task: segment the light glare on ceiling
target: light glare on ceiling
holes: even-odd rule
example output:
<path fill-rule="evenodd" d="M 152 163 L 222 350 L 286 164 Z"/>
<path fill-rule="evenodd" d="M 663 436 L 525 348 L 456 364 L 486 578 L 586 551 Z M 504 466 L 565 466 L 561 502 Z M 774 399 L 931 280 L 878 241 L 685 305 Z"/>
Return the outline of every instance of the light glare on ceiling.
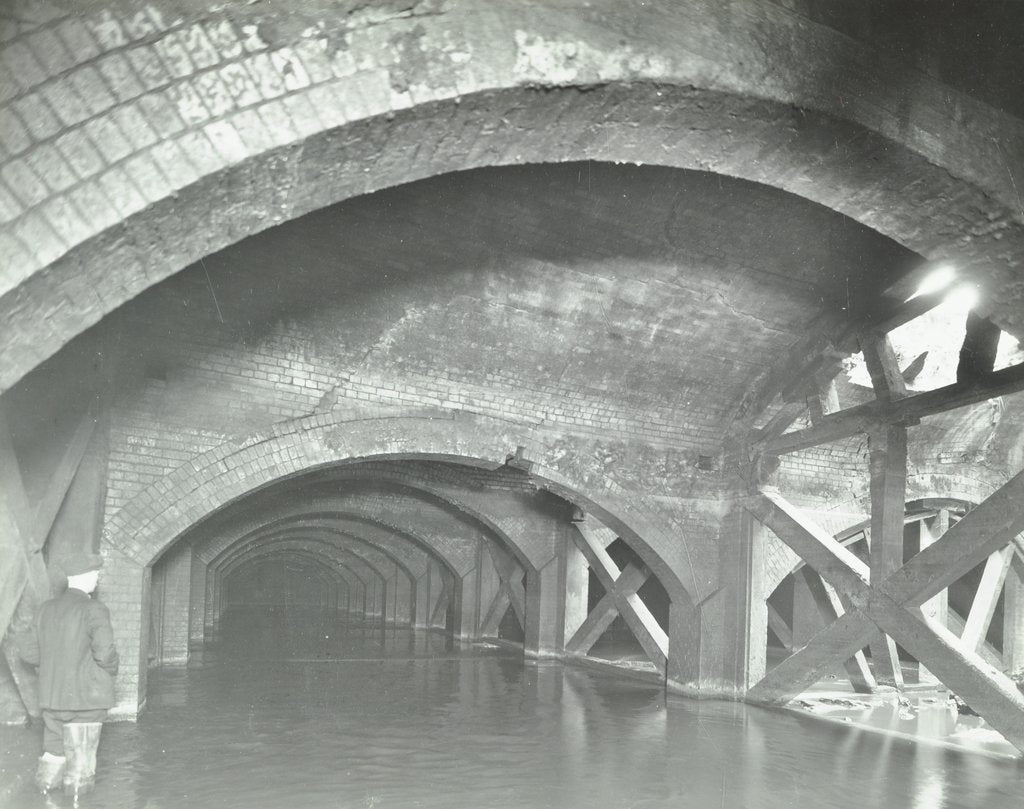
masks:
<path fill-rule="evenodd" d="M 952 266 L 948 265 L 941 265 L 925 277 L 909 300 L 919 296 L 932 294 L 941 290 L 949 286 L 955 278 L 956 272 Z"/>
<path fill-rule="evenodd" d="M 965 311 L 974 307 L 978 301 L 978 290 L 973 286 L 964 284 L 955 287 L 945 299 L 945 303 L 959 310 Z"/>

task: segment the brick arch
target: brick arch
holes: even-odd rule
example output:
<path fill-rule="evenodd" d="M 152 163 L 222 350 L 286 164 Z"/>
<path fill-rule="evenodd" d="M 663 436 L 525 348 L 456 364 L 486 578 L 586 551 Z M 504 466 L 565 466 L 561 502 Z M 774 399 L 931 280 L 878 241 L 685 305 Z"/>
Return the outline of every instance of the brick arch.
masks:
<path fill-rule="evenodd" d="M 224 565 L 214 571 L 208 570 L 205 583 L 206 595 L 204 606 L 204 636 L 215 636 L 223 610 L 224 579 L 246 564 L 277 554 L 306 554 L 309 558 L 321 561 L 344 584 L 349 599 L 362 600 L 365 609 L 367 597 L 368 582 L 353 567 L 349 558 L 320 542 L 321 547 L 315 549 L 307 547 L 309 543 L 302 543 L 295 539 L 278 542 L 274 545 L 255 548 L 225 561 Z"/>
<path fill-rule="evenodd" d="M 340 574 L 350 588 L 354 582 L 345 576 L 341 569 L 345 571 L 365 590 L 371 576 L 383 583 L 384 577 L 374 567 L 353 553 L 330 547 L 327 543 L 316 541 L 304 541 L 293 538 L 281 538 L 275 541 L 255 547 L 240 550 L 223 560 L 215 570 L 211 571 L 214 601 L 217 601 L 225 579 L 242 567 L 250 563 L 278 553 L 307 553 L 310 557 L 329 561 L 338 566 Z"/>
<path fill-rule="evenodd" d="M 242 537 L 265 528 L 302 520 L 320 520 L 331 523 L 330 529 L 347 536 L 355 537 L 355 526 L 360 526 L 363 534 L 357 538 L 359 542 L 385 553 L 407 572 L 412 573 L 413 558 L 399 555 L 398 549 L 411 549 L 428 561 L 433 558 L 454 575 L 462 575 L 465 571 L 454 561 L 436 552 L 425 539 L 408 532 L 383 520 L 369 520 L 362 516 L 345 513 L 339 508 L 335 497 L 315 497 L 298 504 L 279 506 L 228 531 L 221 531 L 195 544 L 204 563 L 209 564 L 222 550 Z M 365 533 L 368 527 L 371 533 Z"/>
<path fill-rule="evenodd" d="M 329 562 L 335 562 L 340 567 L 344 567 L 340 562 L 324 554 L 319 554 L 315 551 L 298 548 L 283 548 L 277 550 L 282 557 L 299 559 L 309 564 L 323 574 L 335 585 L 344 585 L 347 589 L 350 584 L 338 568 L 330 566 Z M 240 559 L 229 569 L 222 570 L 222 579 L 225 580 L 245 567 L 247 563 L 255 563 L 272 554 L 268 552 L 264 554 L 258 554 Z M 224 587 L 225 581 L 221 581 L 219 587 Z"/>
<path fill-rule="evenodd" d="M 385 581 L 385 575 L 376 565 L 351 549 L 337 546 L 324 539 L 312 537 L 303 537 L 284 534 L 266 538 L 260 544 L 232 548 L 225 552 L 222 558 L 218 559 L 208 572 L 218 581 L 247 561 L 274 551 L 290 544 L 296 547 L 315 547 L 323 549 L 325 558 L 330 556 L 337 562 L 344 565 L 364 584 L 371 576 L 381 581 Z"/>
<path fill-rule="evenodd" d="M 111 517 L 104 531 L 104 543 L 143 567 L 151 564 L 185 532 L 220 509 L 275 482 L 320 468 L 371 460 L 439 460 L 486 468 L 499 467 L 518 446 L 525 447 L 525 458 L 536 458 L 529 473 L 537 485 L 583 508 L 622 537 L 658 577 L 674 602 L 697 603 L 709 594 L 708 585 L 699 578 L 690 561 L 689 544 L 644 495 L 626 491 L 604 476 L 573 479 L 543 465 L 545 438 L 535 428 L 484 417 L 426 412 L 421 415 L 336 422 L 329 414 L 281 422 L 270 429 L 224 443 L 188 461 L 134 497 Z M 515 537 L 506 537 L 514 548 Z"/>
<path fill-rule="evenodd" d="M 1012 295 L 991 295 L 988 304 L 1019 334 L 1020 262 L 1024 235 L 1004 157 L 1024 145 L 1024 125 L 911 69 L 880 60 L 869 48 L 787 12 L 768 0 L 736 0 L 723 26 L 718 3 L 651 3 L 596 0 L 609 12 L 573 10 L 557 0 L 512 4 L 463 3 L 438 13 L 372 17 L 366 14 L 251 7 L 240 0 L 186 13 L 168 0 L 155 0 L 141 9 L 113 6 L 43 23 L 66 43 L 55 59 L 29 30 L 4 45 L 21 65 L 15 95 L 3 102 L 18 123 L 17 144 L 3 167 L 12 192 L 1 234 L 10 269 L 0 277 L 0 322 L 5 323 L 0 390 L 6 389 L 76 335 L 140 292 L 213 251 L 282 221 L 353 196 L 423 178 L 474 167 L 583 159 L 636 162 L 705 170 L 765 183 L 833 208 L 931 258 L 951 259 L 1000 283 L 1016 280 Z M 951 97 L 959 112 L 955 129 L 947 120 Z M 901 100 L 890 98 L 888 87 L 900 87 Z"/>
<path fill-rule="evenodd" d="M 224 535 L 225 539 L 262 530 L 289 520 L 325 517 L 333 519 L 340 517 L 378 529 L 384 530 L 407 542 L 436 560 L 454 575 L 461 576 L 475 564 L 475 541 L 465 558 L 447 554 L 427 535 L 402 525 L 399 521 L 365 513 L 356 506 L 369 507 L 359 499 L 376 495 L 376 488 L 383 483 L 389 484 L 389 494 L 397 493 L 419 502 L 432 504 L 443 511 L 455 511 L 466 524 L 479 531 L 481 536 L 508 550 L 526 570 L 534 570 L 536 566 L 530 554 L 517 545 L 498 521 L 470 504 L 418 481 L 399 475 L 375 471 L 371 479 L 359 478 L 353 481 L 354 487 L 330 496 L 320 495 L 302 500 L 299 505 L 275 506 L 252 521 Z"/>
<path fill-rule="evenodd" d="M 283 544 L 305 542 L 312 547 L 322 548 L 325 553 L 335 553 L 340 564 L 344 558 L 350 558 L 366 566 L 382 586 L 390 579 L 389 571 L 380 565 L 389 565 L 394 568 L 397 587 L 398 577 L 404 578 L 406 592 L 415 592 L 416 578 L 410 569 L 399 559 L 376 546 L 361 541 L 353 535 L 329 527 L 290 523 L 269 527 L 266 533 L 244 536 L 227 546 L 208 563 L 206 573 L 207 602 L 218 602 L 218 591 L 222 587 L 229 566 L 245 558 L 248 552 L 256 553 L 265 548 L 270 549 Z M 350 540 L 343 545 L 338 544 L 337 539 Z"/>
<path fill-rule="evenodd" d="M 279 556 L 301 558 L 321 567 L 334 577 L 336 586 L 339 583 L 344 584 L 347 595 L 362 593 L 365 605 L 367 585 L 350 565 L 339 556 L 333 556 L 327 549 L 315 550 L 307 548 L 294 540 L 278 543 L 279 547 L 266 546 L 254 549 L 226 562 L 223 568 L 215 573 L 212 588 L 208 585 L 208 591 L 212 589 L 212 597 L 208 597 L 206 613 L 204 620 L 204 632 L 210 632 L 213 637 L 217 636 L 224 610 L 223 599 L 226 579 L 250 563 L 255 563 L 272 556 Z M 358 582 L 358 588 L 354 586 L 354 582 Z"/>
<path fill-rule="evenodd" d="M 336 605 L 341 602 L 340 595 L 344 591 L 347 600 L 350 585 L 336 568 L 331 567 L 327 560 L 318 557 L 314 554 L 307 554 L 300 551 L 283 550 L 280 557 L 287 560 L 298 560 L 321 586 L 327 587 L 329 594 L 329 601 L 332 596 Z M 221 629 L 223 617 L 227 610 L 227 605 L 220 602 L 209 625 L 212 636 L 216 637 Z M 241 566 L 231 573 L 243 572 Z M 221 583 L 221 589 L 226 590 L 225 583 Z"/>
<path fill-rule="evenodd" d="M 387 550 L 363 539 L 350 532 L 320 524 L 303 522 L 301 518 L 280 520 L 273 524 L 265 526 L 266 531 L 256 531 L 239 537 L 228 544 L 208 561 L 208 568 L 212 568 L 234 549 L 240 548 L 243 543 L 252 542 L 260 543 L 273 541 L 281 537 L 299 538 L 302 536 L 336 538 L 346 542 L 344 549 L 355 554 L 372 566 L 372 562 L 363 555 L 368 550 L 382 556 L 395 566 L 407 578 L 413 578 L 413 574 L 406 562 Z M 359 547 L 353 550 L 352 543 Z"/>

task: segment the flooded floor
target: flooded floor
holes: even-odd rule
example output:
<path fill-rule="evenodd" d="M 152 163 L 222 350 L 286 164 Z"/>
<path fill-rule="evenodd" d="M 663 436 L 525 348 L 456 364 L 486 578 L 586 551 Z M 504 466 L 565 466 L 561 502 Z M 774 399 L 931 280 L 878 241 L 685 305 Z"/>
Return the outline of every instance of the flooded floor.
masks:
<path fill-rule="evenodd" d="M 107 724 L 101 741 L 96 793 L 81 799 L 80 806 L 156 809 L 215 807 L 226 809 L 435 807 L 477 809 L 484 807 L 696 807 L 804 807 L 998 808 L 1024 806 L 1024 764 L 923 744 L 792 714 L 721 702 L 699 702 L 667 695 L 657 686 L 553 662 L 532 664 L 506 648 L 453 646 L 441 636 L 403 630 L 341 629 L 320 624 L 301 634 L 262 624 L 236 627 L 235 641 L 194 667 L 151 672 L 148 708 L 138 724 Z M 70 798 L 35 796 L 30 783 L 42 732 L 37 728 L 0 728 L 0 804 L 4 807 L 71 806 Z"/>

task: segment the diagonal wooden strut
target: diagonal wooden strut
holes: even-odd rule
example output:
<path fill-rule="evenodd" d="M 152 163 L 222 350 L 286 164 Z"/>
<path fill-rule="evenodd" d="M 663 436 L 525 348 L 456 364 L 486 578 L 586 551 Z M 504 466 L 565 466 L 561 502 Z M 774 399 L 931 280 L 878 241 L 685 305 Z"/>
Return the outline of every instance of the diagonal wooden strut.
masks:
<path fill-rule="evenodd" d="M 641 587 L 649 577 L 649 571 L 629 564 L 618 578 L 612 590 L 607 590 L 603 597 L 589 614 L 574 635 L 566 645 L 567 650 L 574 653 L 585 654 L 593 646 L 619 613 L 616 598 L 616 589 L 619 595 L 633 593 Z"/>
<path fill-rule="evenodd" d="M 613 620 L 617 611 L 659 671 L 663 670 L 668 658 L 668 637 L 636 592 L 651 575 L 647 569 L 630 564 L 621 572 L 602 544 L 583 524 L 577 523 L 574 541 L 607 593 L 566 645 L 567 650 L 585 653 L 584 646 L 588 650 Z"/>
<path fill-rule="evenodd" d="M 849 599 L 853 608 L 811 639 L 810 643 L 778 666 L 748 692 L 748 699 L 782 703 L 812 684 L 831 663 L 849 658 L 866 644 L 878 628 L 889 634 L 1019 749 L 1024 750 L 1024 698 L 1010 679 L 987 663 L 939 623 L 924 616 L 919 606 L 988 556 L 1006 546 L 1024 525 L 1024 510 L 1018 505 L 1024 493 L 1024 473 L 1020 473 L 931 545 L 882 582 L 870 585 L 865 565 L 807 519 L 776 492 L 765 491 L 750 500 L 747 507 L 824 578 Z"/>
<path fill-rule="evenodd" d="M 480 631 L 482 635 L 492 637 L 497 635 L 498 628 L 508 609 L 511 606 L 521 627 L 525 627 L 525 587 L 523 583 L 525 572 L 516 562 L 514 558 L 489 544 L 488 549 L 499 578 L 499 586 L 482 622 Z"/>
<path fill-rule="evenodd" d="M 829 587 L 814 570 L 805 565 L 796 573 L 802 577 L 822 618 L 827 626 L 845 613 L 845 608 L 835 590 Z M 860 693 L 873 693 L 876 689 L 876 682 L 863 651 L 859 649 L 853 657 L 846 659 L 843 664 L 854 691 Z"/>
<path fill-rule="evenodd" d="M 769 603 L 767 607 L 768 626 L 787 650 L 792 651 L 793 647 L 793 631 L 789 625 L 783 617 L 773 605 Z"/>
<path fill-rule="evenodd" d="M 963 632 L 960 637 L 964 645 L 973 651 L 979 651 L 984 641 L 996 608 L 997 601 L 1013 558 L 1014 546 L 1010 545 L 990 556 L 986 562 L 980 583 L 965 623 Z"/>
<path fill-rule="evenodd" d="M 452 586 L 449 575 L 442 575 L 442 588 L 438 596 L 430 617 L 430 626 L 436 626 L 444 623 L 445 615 L 452 597 Z"/>

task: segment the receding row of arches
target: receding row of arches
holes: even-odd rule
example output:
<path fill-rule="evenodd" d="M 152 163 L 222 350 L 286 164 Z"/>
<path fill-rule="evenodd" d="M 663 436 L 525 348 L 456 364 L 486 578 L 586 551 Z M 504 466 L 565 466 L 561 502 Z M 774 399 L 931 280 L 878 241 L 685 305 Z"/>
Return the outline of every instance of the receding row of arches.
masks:
<path fill-rule="evenodd" d="M 278 638 L 269 655 L 296 653 L 294 642 L 315 625 L 317 643 L 342 630 L 389 628 L 443 631 L 463 641 L 511 643 L 530 655 L 566 654 L 600 657 L 665 677 L 670 595 L 639 554 L 615 530 L 587 517 L 579 506 L 539 487 L 530 474 L 507 465 L 490 470 L 424 460 L 378 461 L 328 467 L 274 482 L 228 504 L 186 530 L 151 565 L 146 666 L 182 664 L 199 651 L 231 647 L 253 631 L 271 633 Z M 638 638 L 638 631 L 616 606 L 616 598 L 630 598 L 641 617 L 639 635 L 651 630 L 660 639 Z M 615 578 L 623 570 L 630 581 L 628 593 L 615 594 Z M 600 555 L 600 573 L 578 546 Z"/>

